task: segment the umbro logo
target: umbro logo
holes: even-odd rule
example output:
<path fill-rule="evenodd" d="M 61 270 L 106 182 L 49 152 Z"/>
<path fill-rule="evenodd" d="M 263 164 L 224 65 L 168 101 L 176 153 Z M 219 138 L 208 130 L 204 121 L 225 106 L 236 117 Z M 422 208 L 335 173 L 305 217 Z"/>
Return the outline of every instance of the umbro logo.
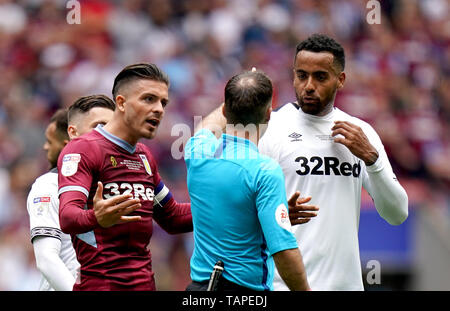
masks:
<path fill-rule="evenodd" d="M 301 134 L 299 134 L 295 132 L 291 133 L 293 134 L 288 135 L 288 137 L 292 138 L 291 142 L 299 141 L 303 141 L 299 138 L 303 135 Z"/>

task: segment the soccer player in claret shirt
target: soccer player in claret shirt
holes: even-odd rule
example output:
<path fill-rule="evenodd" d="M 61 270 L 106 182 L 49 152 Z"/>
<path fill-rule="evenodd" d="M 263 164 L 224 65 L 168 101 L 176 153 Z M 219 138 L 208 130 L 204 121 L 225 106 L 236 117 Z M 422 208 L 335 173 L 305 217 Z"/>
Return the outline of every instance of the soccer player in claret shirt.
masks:
<path fill-rule="evenodd" d="M 136 64 L 125 67 L 115 78 L 113 91 L 116 107 L 112 120 L 104 126 L 99 126 L 92 132 L 70 142 L 63 150 L 58 160 L 59 175 L 60 221 L 62 231 L 70 233 L 81 269 L 81 279 L 74 286 L 74 290 L 156 290 L 155 285 L 149 245 L 152 234 L 153 219 L 165 230 L 170 233 L 192 232 L 192 219 L 189 203 L 177 203 L 159 175 L 156 163 L 150 151 L 143 144 L 137 143 L 140 138 L 153 139 L 164 114 L 164 109 L 168 102 L 169 78 L 154 64 Z"/>

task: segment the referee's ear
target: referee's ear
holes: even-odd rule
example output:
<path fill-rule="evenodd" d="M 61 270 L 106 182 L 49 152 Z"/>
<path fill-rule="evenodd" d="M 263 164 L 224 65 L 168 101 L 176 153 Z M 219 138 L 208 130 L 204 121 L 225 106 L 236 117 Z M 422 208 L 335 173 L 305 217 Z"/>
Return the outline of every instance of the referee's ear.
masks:
<path fill-rule="evenodd" d="M 270 102 L 269 106 L 266 112 L 265 121 L 265 123 L 268 123 L 270 119 L 271 113 L 273 109 L 272 106 L 272 102 Z"/>

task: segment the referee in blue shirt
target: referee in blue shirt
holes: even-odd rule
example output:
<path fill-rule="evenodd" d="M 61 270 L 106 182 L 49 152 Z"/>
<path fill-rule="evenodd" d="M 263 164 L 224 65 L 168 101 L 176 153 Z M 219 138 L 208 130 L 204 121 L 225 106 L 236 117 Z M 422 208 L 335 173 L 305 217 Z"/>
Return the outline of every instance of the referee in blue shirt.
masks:
<path fill-rule="evenodd" d="M 206 290 L 215 263 L 220 260 L 224 263 L 224 270 L 217 289 L 234 291 L 253 290 L 258 291 L 273 290 L 272 283 L 275 263 L 280 275 L 291 290 L 308 290 L 309 288 L 301 255 L 296 240 L 291 231 L 283 174 L 279 164 L 267 157 L 258 153 L 257 144 L 270 117 L 272 98 L 272 82 L 263 72 L 250 71 L 231 77 L 225 88 L 225 103 L 205 118 L 185 147 L 185 159 L 187 167 L 187 184 L 191 201 L 195 245 L 190 264 L 192 282 L 186 290 Z M 226 128 L 225 135 L 221 132 Z"/>

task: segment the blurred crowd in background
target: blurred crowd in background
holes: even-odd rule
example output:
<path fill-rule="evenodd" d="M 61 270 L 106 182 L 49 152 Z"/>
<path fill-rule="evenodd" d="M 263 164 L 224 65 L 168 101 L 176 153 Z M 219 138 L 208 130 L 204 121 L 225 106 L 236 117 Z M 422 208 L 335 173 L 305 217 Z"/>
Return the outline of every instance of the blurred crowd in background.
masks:
<path fill-rule="evenodd" d="M 366 0 L 187 0 L 81 1 L 81 24 L 69 24 L 66 19 L 69 10 L 63 0 L 0 0 L 0 290 L 36 290 L 39 278 L 30 241 L 26 198 L 34 179 L 49 169 L 42 146 L 45 140 L 44 131 L 52 114 L 57 108 L 69 106 L 77 97 L 92 94 L 110 95 L 114 77 L 126 65 L 139 62 L 154 62 L 166 71 L 171 79 L 170 102 L 156 138 L 145 143 L 149 145 L 158 162 L 161 175 L 178 201 L 188 201 L 184 159 L 173 159 L 170 146 L 182 134 L 170 131 L 175 124 L 193 125 L 193 116 L 205 116 L 222 102 L 225 83 L 231 76 L 254 66 L 268 74 L 274 85 L 274 108 L 294 100 L 292 64 L 296 45 L 312 33 L 325 33 L 337 39 L 345 47 L 347 82 L 336 98 L 336 107 L 371 123 L 381 137 L 398 178 L 408 193 L 411 207 L 438 209 L 450 219 L 450 124 L 450 1 L 443 0 L 381 0 L 381 23 L 371 25 L 365 20 L 369 11 Z M 157 287 L 162 290 L 183 290 L 189 281 L 189 259 L 192 246 L 192 235 L 170 236 L 157 227 L 151 243 Z M 370 197 L 364 194 L 363 205 L 371 203 Z"/>

